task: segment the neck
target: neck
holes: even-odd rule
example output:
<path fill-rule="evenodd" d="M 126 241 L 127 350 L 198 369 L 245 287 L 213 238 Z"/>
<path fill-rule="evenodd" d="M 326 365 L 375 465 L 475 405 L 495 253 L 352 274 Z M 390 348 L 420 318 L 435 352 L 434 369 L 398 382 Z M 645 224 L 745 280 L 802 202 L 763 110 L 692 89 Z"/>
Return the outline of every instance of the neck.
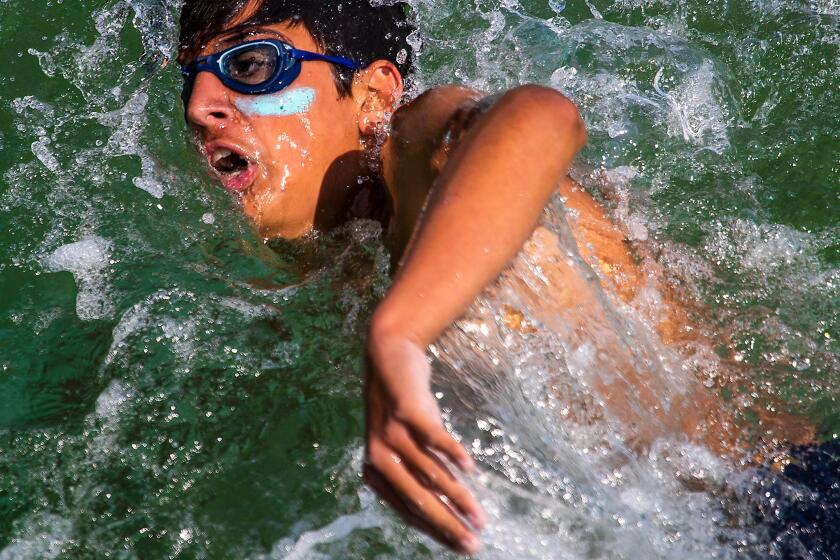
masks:
<path fill-rule="evenodd" d="M 366 151 L 356 150 L 347 153 L 335 160 L 325 174 L 317 205 L 315 219 L 313 225 L 316 229 L 325 231 L 341 225 L 348 219 L 371 219 L 379 221 L 386 227 L 392 213 L 390 199 L 379 173 L 374 168 L 381 168 L 379 160 L 372 162 Z"/>

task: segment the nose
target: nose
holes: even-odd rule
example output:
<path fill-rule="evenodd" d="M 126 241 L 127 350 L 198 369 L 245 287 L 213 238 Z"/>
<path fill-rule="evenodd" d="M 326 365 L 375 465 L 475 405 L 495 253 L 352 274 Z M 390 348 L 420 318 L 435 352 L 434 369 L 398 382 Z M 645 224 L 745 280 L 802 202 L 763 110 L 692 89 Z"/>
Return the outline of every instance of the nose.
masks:
<path fill-rule="evenodd" d="M 232 120 L 234 112 L 230 92 L 216 76 L 209 72 L 200 72 L 195 78 L 190 97 L 187 101 L 186 113 L 188 122 L 195 127 L 206 129 L 219 128 Z"/>

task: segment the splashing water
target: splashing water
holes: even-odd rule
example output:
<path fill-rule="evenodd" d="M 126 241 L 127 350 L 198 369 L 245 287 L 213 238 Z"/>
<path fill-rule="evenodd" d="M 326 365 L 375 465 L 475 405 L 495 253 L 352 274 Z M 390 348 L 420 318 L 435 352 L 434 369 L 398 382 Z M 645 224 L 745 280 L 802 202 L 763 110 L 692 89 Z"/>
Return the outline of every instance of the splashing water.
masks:
<path fill-rule="evenodd" d="M 422 32 L 410 42 L 419 53 L 418 87 L 458 81 L 490 92 L 532 81 L 557 87 L 580 105 L 591 139 L 572 172 L 577 181 L 602 200 L 637 249 L 643 270 L 658 272 L 626 303 L 602 283 L 570 239 L 561 200 L 545 213 L 546 245 L 586 279 L 580 290 L 591 312 L 582 318 L 544 304 L 554 296 L 541 262 L 527 251 L 433 348 L 437 389 L 450 427 L 474 451 L 483 472 L 472 484 L 491 516 L 483 558 L 763 558 L 808 548 L 794 529 L 773 532 L 773 514 L 760 514 L 762 495 L 795 496 L 802 488 L 764 469 L 741 466 L 677 435 L 652 436 L 642 452 L 629 444 L 639 432 L 607 406 L 599 389 L 638 369 L 662 410 L 674 410 L 696 381 L 723 400 L 751 438 L 760 434 L 762 413 L 795 414 L 815 425 L 822 439 L 837 438 L 840 211 L 840 37 L 836 2 L 622 0 L 563 2 L 535 0 L 412 0 Z M 361 485 L 361 343 L 370 311 L 388 287 L 388 262 L 377 227 L 363 221 L 305 243 L 262 243 L 224 193 L 209 182 L 187 141 L 174 68 L 177 3 L 152 0 L 34 2 L 0 1 L 0 37 L 11 59 L 0 77 L 0 290 L 0 559 L 106 557 L 135 558 L 425 558 L 446 556 L 437 545 L 404 527 Z M 662 302 L 673 292 L 697 309 L 697 340 L 665 346 L 654 328 Z M 640 394 L 626 403 L 643 427 L 663 421 Z"/>

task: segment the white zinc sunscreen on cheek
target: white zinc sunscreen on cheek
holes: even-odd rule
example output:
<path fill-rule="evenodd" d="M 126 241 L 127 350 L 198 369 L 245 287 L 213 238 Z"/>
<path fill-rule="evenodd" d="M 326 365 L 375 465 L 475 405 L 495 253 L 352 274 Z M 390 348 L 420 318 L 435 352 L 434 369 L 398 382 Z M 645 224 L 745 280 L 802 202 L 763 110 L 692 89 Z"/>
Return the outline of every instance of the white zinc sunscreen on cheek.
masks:
<path fill-rule="evenodd" d="M 311 88 L 296 88 L 283 91 L 276 94 L 241 97 L 237 98 L 235 102 L 236 107 L 244 114 L 248 116 L 290 116 L 308 112 L 315 99 L 315 91 Z"/>

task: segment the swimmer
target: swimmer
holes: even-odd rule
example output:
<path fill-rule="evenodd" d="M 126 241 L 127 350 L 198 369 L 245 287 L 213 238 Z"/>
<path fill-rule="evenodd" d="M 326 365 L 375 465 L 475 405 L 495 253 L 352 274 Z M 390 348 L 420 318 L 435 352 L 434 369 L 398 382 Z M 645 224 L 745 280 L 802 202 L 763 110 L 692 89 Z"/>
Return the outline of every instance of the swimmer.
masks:
<path fill-rule="evenodd" d="M 556 263 L 550 232 L 537 226 L 543 209 L 559 189 L 577 218 L 571 227 L 581 253 L 629 298 L 643 277 L 621 233 L 595 200 L 567 177 L 570 164 L 587 139 L 583 124 L 575 105 L 554 89 L 529 84 L 491 97 L 463 86 L 439 86 L 406 103 L 404 97 L 412 63 L 412 29 L 403 3 L 360 0 L 187 0 L 182 9 L 179 61 L 185 79 L 183 96 L 186 118 L 203 153 L 219 182 L 236 197 L 263 237 L 298 238 L 316 230 L 328 230 L 354 217 L 381 220 L 396 269 L 392 286 L 372 317 L 368 336 L 366 480 L 404 519 L 464 555 L 477 552 L 485 515 L 473 495 L 439 460 L 438 453 L 468 473 L 475 468 L 469 454 L 445 429 L 431 386 L 431 372 L 425 351 L 524 247 L 537 259 Z M 573 269 L 556 266 L 548 271 L 557 296 L 544 307 L 559 313 L 574 312 L 585 321 L 586 285 Z M 686 410 L 675 427 L 664 416 L 659 430 L 694 434 L 714 408 L 701 388 L 683 403 Z M 633 422 L 621 393 L 645 386 L 641 372 L 624 386 L 603 387 L 604 399 L 622 421 Z M 662 336 L 679 336 L 676 319 L 661 325 Z M 641 395 L 655 407 L 655 395 Z"/>

